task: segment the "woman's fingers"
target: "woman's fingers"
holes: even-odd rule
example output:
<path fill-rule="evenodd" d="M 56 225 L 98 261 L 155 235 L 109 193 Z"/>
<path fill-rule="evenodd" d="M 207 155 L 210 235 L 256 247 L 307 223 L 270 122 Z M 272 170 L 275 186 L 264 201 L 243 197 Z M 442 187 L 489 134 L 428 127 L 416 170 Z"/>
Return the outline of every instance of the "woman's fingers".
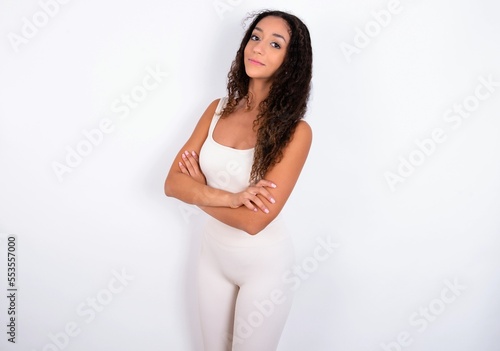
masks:
<path fill-rule="evenodd" d="M 255 186 L 268 187 L 272 188 L 276 188 L 277 186 L 276 184 L 268 180 L 262 179 L 255 184 Z"/>
<path fill-rule="evenodd" d="M 276 202 L 274 198 L 267 188 L 277 188 L 276 184 L 268 180 L 262 179 L 255 184 L 250 186 L 240 193 L 235 193 L 230 207 L 235 208 L 242 206 L 242 205 L 253 211 L 258 211 L 259 209 L 263 212 L 267 214 L 270 212 L 268 208 L 258 195 L 260 195 L 268 201 L 273 204 Z M 179 166 L 182 173 L 189 175 L 196 179 L 203 175 L 199 166 L 199 156 L 193 151 L 186 151 L 181 154 L 183 162 L 179 162 Z"/>
<path fill-rule="evenodd" d="M 266 187 L 276 188 L 276 186 L 273 182 L 266 180 L 261 180 L 255 184 L 250 186 L 242 192 L 237 195 L 239 198 L 238 203 L 235 207 L 243 205 L 249 209 L 254 211 L 258 211 L 259 209 L 266 214 L 270 212 L 268 208 L 258 195 L 263 197 L 273 204 L 276 202 L 272 194 L 268 191 Z"/>
<path fill-rule="evenodd" d="M 249 193 L 248 192 L 246 197 L 245 195 L 244 198 L 241 202 L 244 206 L 251 210 L 256 212 L 260 209 L 261 210 L 265 213 L 269 213 L 269 210 L 261 200 L 255 195 L 253 195 Z"/>
<path fill-rule="evenodd" d="M 261 199 L 259 199 L 257 195 L 249 191 L 251 189 L 247 187 L 247 189 L 239 193 L 233 193 L 230 208 L 237 208 L 241 206 L 244 206 L 253 211 L 257 211 L 260 209 L 265 213 L 269 213 L 269 211 Z"/>
<path fill-rule="evenodd" d="M 274 204 L 275 203 L 275 199 L 274 198 L 268 190 L 264 187 L 258 187 L 258 194 L 259 194 L 265 197 L 269 202 Z"/>
<path fill-rule="evenodd" d="M 264 204 L 255 194 L 251 200 L 254 205 L 253 211 L 257 211 L 257 207 L 258 208 L 268 215 L 269 211 L 269 210 L 265 204 Z"/>
<path fill-rule="evenodd" d="M 206 184 L 206 180 L 204 175 L 200 168 L 197 154 L 194 151 L 190 152 L 186 151 L 181 154 L 182 162 L 179 162 L 179 166 L 181 170 L 181 172 L 190 176 L 197 181 L 201 183 Z M 184 169 L 181 167 L 184 166 Z"/>
<path fill-rule="evenodd" d="M 191 154 L 196 161 L 199 162 L 199 157 L 194 150 L 193 152 L 192 150 Z"/>
<path fill-rule="evenodd" d="M 243 204 L 248 208 L 255 211 L 259 209 L 265 213 L 269 213 L 269 209 L 266 205 L 257 195 L 260 195 L 267 199 L 271 203 L 275 203 L 275 200 L 269 192 L 265 188 L 261 187 L 257 187 L 249 187 L 244 193 L 244 199 Z"/>
<path fill-rule="evenodd" d="M 197 160 L 196 161 L 190 152 L 186 151 L 182 154 L 182 159 L 183 159 L 188 170 L 190 174 L 194 176 L 195 175 L 199 173 L 199 171 L 198 173 L 199 168 Z"/>
<path fill-rule="evenodd" d="M 270 192 L 268 191 L 266 187 L 269 187 L 276 188 L 276 185 L 272 182 L 265 180 L 261 180 L 254 186 L 248 188 L 251 189 L 252 194 L 257 195 L 257 194 L 261 195 L 266 198 L 269 202 L 274 204 L 276 202 L 274 198 Z"/>
<path fill-rule="evenodd" d="M 189 172 L 186 167 L 182 162 L 179 162 L 178 164 L 180 169 L 183 174 L 190 175 Z"/>

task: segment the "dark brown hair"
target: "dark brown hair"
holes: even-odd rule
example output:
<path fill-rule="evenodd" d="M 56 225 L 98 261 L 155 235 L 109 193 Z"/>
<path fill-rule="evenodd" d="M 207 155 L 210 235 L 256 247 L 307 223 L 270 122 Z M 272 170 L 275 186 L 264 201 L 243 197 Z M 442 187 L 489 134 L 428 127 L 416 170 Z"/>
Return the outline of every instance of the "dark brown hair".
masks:
<path fill-rule="evenodd" d="M 254 122 L 254 126 L 258 126 L 256 143 L 250 181 L 255 182 L 263 178 L 269 169 L 281 160 L 284 148 L 289 142 L 299 120 L 303 118 L 305 114 L 310 93 L 312 73 L 312 50 L 309 32 L 305 24 L 297 17 L 286 12 L 266 10 L 255 15 L 243 38 L 228 75 L 228 101 L 221 114 L 222 119 L 233 112 L 240 101 L 248 96 L 249 83 L 250 79 L 246 73 L 244 63 L 244 50 L 258 22 L 265 17 L 272 16 L 284 19 L 288 24 L 290 35 L 290 40 L 284 60 L 282 64 L 274 75 L 269 94 L 260 104 L 257 118 Z"/>

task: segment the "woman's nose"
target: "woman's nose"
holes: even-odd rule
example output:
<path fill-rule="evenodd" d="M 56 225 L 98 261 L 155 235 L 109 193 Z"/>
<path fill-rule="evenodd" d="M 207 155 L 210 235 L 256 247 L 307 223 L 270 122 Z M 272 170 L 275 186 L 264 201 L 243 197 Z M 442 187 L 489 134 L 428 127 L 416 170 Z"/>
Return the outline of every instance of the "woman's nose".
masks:
<path fill-rule="evenodd" d="M 253 50 L 254 53 L 263 54 L 264 48 L 263 50 L 263 45 L 262 41 L 259 41 L 254 45 Z"/>

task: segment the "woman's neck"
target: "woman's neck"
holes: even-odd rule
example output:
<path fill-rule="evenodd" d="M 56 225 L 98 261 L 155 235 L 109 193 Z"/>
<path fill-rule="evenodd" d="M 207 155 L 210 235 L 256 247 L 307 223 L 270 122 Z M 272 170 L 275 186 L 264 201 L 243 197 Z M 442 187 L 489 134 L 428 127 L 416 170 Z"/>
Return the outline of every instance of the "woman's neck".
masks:
<path fill-rule="evenodd" d="M 252 109 L 258 106 L 263 100 L 268 97 L 271 86 L 271 81 L 265 81 L 261 79 L 250 79 L 248 93 L 248 99 L 249 99 L 248 103 Z"/>

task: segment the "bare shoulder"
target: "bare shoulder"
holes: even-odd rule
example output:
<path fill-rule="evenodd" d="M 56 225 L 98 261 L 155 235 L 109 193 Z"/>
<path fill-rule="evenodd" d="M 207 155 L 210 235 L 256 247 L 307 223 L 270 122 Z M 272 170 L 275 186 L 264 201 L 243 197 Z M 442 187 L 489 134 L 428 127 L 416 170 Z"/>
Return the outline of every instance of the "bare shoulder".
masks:
<path fill-rule="evenodd" d="M 309 148 L 312 142 L 313 132 L 312 134 L 312 129 L 309 124 L 305 121 L 304 120 L 300 120 L 297 124 L 297 125 L 294 131 L 291 141 L 292 144 L 300 145 L 300 146 Z"/>
<path fill-rule="evenodd" d="M 209 110 L 214 113 L 215 113 L 217 107 L 220 102 L 221 99 L 219 98 L 214 100 L 213 100 L 208 107 L 207 110 Z"/>
<path fill-rule="evenodd" d="M 312 129 L 308 123 L 304 120 L 300 120 L 297 125 L 295 132 L 296 133 L 300 133 L 298 134 L 302 137 L 307 137 L 312 138 Z"/>
<path fill-rule="evenodd" d="M 191 137 L 192 138 L 196 137 L 205 139 L 208 133 L 209 127 L 220 100 L 221 99 L 216 99 L 210 103 L 199 119 Z"/>
<path fill-rule="evenodd" d="M 207 120 L 211 121 L 211 120 L 213 116 L 216 111 L 218 104 L 219 106 L 220 99 L 216 99 L 210 103 L 201 117 L 201 120 Z"/>
<path fill-rule="evenodd" d="M 311 147 L 312 141 L 312 129 L 308 123 L 304 120 L 300 120 L 297 124 L 290 141 L 283 150 L 283 160 L 279 163 L 286 163 L 287 160 L 295 166 L 300 166 L 299 170 L 305 162 Z"/>
<path fill-rule="evenodd" d="M 210 103 L 202 115 L 199 119 L 190 137 L 182 148 L 178 155 L 179 157 L 184 150 L 190 150 L 199 153 L 200 150 L 207 137 L 210 125 L 215 112 L 220 101 L 220 99 L 216 99 Z M 176 161 L 180 161 L 180 158 Z"/>

